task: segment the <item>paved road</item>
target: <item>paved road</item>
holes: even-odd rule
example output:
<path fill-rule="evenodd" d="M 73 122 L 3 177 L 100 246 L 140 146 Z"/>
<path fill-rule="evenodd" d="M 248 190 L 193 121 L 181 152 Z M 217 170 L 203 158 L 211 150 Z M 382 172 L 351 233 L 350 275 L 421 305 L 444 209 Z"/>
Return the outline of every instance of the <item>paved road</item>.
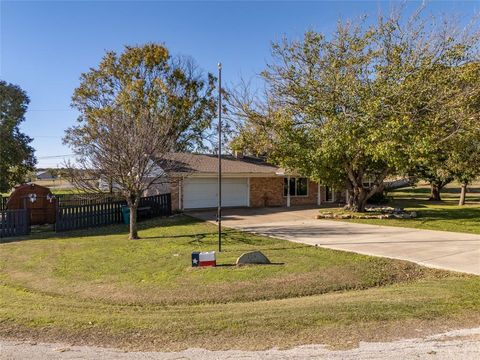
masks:
<path fill-rule="evenodd" d="M 318 211 L 317 209 L 224 209 L 223 222 L 224 226 L 271 236 L 296 242 L 371 255 L 400 259 L 412 261 L 426 266 L 480 275 L 480 235 L 461 233 L 359 224 L 326 220 L 318 220 L 314 218 Z M 189 214 L 208 221 L 214 221 L 217 213 L 213 211 L 197 211 Z"/>

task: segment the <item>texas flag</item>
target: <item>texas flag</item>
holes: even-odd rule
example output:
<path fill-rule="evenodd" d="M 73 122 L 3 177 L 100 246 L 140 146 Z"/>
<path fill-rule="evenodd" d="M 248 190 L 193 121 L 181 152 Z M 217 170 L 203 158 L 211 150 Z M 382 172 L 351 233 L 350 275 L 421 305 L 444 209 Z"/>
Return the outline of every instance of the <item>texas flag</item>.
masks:
<path fill-rule="evenodd" d="M 192 252 L 192 267 L 207 266 L 216 266 L 216 256 L 215 251 L 210 251 L 212 252 Z"/>

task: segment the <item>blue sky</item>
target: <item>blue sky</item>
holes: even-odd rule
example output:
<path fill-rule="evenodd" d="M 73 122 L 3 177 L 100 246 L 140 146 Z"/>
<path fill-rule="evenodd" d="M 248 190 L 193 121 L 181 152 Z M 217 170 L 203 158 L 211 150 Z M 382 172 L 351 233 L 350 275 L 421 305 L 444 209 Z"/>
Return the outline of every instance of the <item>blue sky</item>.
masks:
<path fill-rule="evenodd" d="M 27 92 L 31 100 L 26 122 L 22 126 L 22 130 L 34 138 L 33 144 L 41 167 L 55 167 L 63 161 L 62 155 L 71 154 L 70 150 L 61 144 L 61 139 L 66 128 L 74 124 L 78 114 L 70 108 L 70 100 L 73 90 L 79 83 L 80 74 L 97 65 L 107 49 L 121 51 L 123 46 L 155 42 L 164 43 L 173 54 L 191 55 L 204 71 L 216 72 L 217 61 L 223 62 L 223 77 L 226 83 L 236 84 L 241 76 L 247 79 L 254 77 L 261 71 L 270 55 L 270 42 L 285 35 L 292 38 L 299 38 L 307 28 L 329 33 L 338 19 L 357 19 L 364 13 L 374 17 L 380 11 L 388 11 L 392 1 L 367 1 L 335 2 L 321 1 L 299 2 L 219 1 L 215 2 L 113 1 L 0 1 L 0 78 L 20 86 Z M 435 13 L 456 13 L 468 17 L 480 9 L 480 1 L 435 1 L 428 4 L 427 11 Z M 412 2 L 406 7 L 410 10 L 418 6 L 420 2 Z"/>

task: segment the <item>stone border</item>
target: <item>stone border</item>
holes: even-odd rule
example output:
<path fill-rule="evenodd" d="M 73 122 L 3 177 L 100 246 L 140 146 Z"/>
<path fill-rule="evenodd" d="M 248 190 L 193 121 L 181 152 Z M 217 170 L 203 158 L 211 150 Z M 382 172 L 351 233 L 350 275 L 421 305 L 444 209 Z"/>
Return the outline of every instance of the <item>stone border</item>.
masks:
<path fill-rule="evenodd" d="M 404 209 L 388 207 L 373 206 L 367 208 L 365 213 L 344 213 L 326 212 L 322 212 L 316 216 L 316 219 L 411 219 L 417 217 L 417 212 L 414 211 L 410 212 L 405 211 Z M 377 212 L 373 215 L 372 212 Z"/>

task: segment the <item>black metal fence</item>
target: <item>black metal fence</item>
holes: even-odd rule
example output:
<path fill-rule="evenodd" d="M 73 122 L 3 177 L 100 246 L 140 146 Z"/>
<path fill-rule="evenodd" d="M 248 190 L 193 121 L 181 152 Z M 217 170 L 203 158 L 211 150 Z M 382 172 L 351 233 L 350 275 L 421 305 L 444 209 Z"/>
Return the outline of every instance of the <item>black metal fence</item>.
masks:
<path fill-rule="evenodd" d="M 115 224 L 122 222 L 122 206 L 126 206 L 125 200 L 116 200 L 102 203 L 83 205 L 58 206 L 57 211 L 55 227 L 55 232 L 64 231 Z M 142 197 L 140 202 L 139 207 L 147 210 L 142 212 L 146 217 L 169 216 L 171 213 L 171 194 L 162 194 L 157 196 Z"/>
<path fill-rule="evenodd" d="M 30 215 L 28 209 L 21 209 L 19 210 L 0 210 L 0 238 L 28 235 L 30 232 Z"/>

